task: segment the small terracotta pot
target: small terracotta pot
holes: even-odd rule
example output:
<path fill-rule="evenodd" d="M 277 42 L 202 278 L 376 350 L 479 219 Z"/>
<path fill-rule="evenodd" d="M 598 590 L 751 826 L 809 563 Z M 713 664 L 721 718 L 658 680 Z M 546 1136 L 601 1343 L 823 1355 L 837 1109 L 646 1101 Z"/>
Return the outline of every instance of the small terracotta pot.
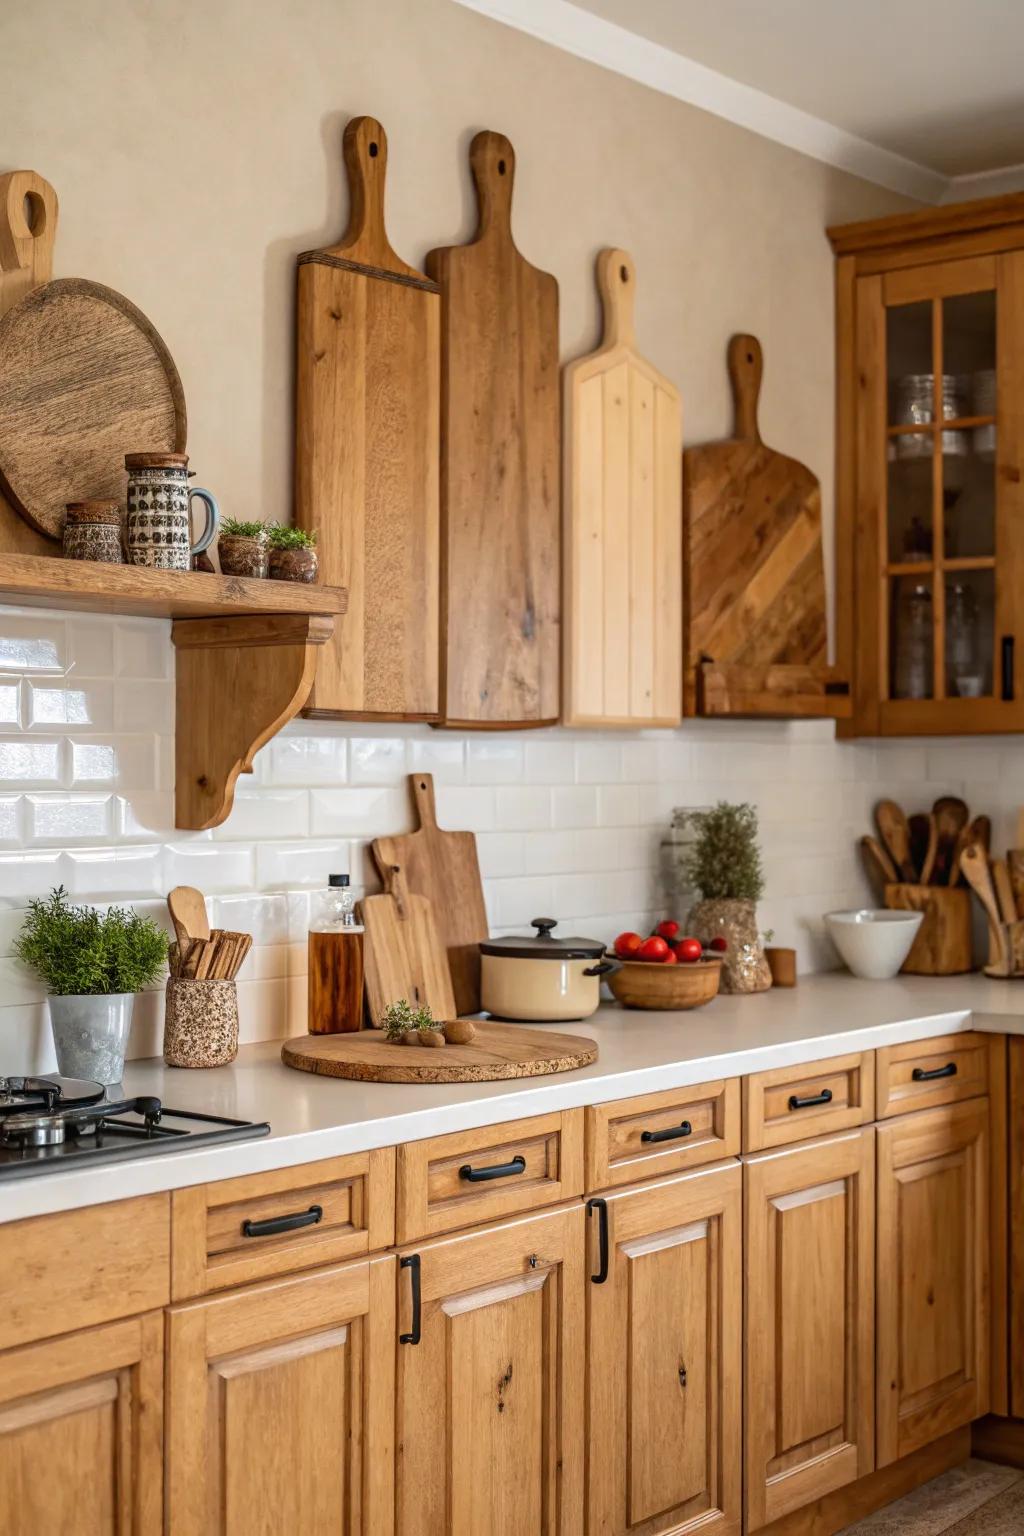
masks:
<path fill-rule="evenodd" d="M 229 534 L 221 534 L 217 546 L 222 574 L 261 579 L 268 577 L 269 553 L 266 537 Z"/>
<path fill-rule="evenodd" d="M 315 548 L 305 547 L 287 548 L 281 549 L 272 547 L 270 551 L 269 564 L 269 574 L 271 579 L 307 583 L 315 582 L 318 571 L 318 554 Z"/>

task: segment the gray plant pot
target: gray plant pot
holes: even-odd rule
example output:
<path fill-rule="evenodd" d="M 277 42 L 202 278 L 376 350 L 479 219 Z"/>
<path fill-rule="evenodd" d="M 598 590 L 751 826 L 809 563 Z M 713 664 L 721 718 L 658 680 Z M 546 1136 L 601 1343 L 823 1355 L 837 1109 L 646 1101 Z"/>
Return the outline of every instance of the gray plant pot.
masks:
<path fill-rule="evenodd" d="M 58 1071 L 62 1076 L 94 1081 L 108 1087 L 122 1081 L 125 1055 L 130 1032 L 134 999 L 134 993 L 93 995 L 52 995 L 48 998 Z"/>

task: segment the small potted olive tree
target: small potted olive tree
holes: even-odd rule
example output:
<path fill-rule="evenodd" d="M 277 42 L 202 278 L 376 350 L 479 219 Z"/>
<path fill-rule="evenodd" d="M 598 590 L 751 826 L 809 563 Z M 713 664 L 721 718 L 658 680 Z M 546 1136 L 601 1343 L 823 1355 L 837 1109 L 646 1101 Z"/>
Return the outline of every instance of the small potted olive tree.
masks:
<path fill-rule="evenodd" d="M 268 574 L 269 535 L 267 526 L 262 522 L 223 518 L 220 524 L 220 532 L 217 546 L 222 574 L 264 579 Z"/>
<path fill-rule="evenodd" d="M 141 916 L 130 909 L 112 907 L 104 913 L 92 907 L 72 905 L 63 887 L 57 887 L 47 898 L 30 901 L 14 952 L 46 984 L 58 1069 L 62 1076 L 91 1080 L 107 1086 L 121 1081 L 135 995 L 156 980 L 167 955 L 167 937 L 151 918 Z"/>
<path fill-rule="evenodd" d="M 707 945 L 713 938 L 724 937 L 726 941 L 720 987 L 722 992 L 751 993 L 769 989 L 772 982 L 758 926 L 756 904 L 765 886 L 757 838 L 758 828 L 756 808 L 750 804 L 732 804 L 722 801 L 709 810 L 692 814 L 697 836 L 684 857 L 684 871 L 691 885 L 703 898 L 693 906 L 687 920 L 687 931 Z"/>
<path fill-rule="evenodd" d="M 271 579 L 310 583 L 315 582 L 318 574 L 317 534 L 289 525 L 274 524 L 269 529 L 270 551 L 270 565 L 269 572 Z"/>

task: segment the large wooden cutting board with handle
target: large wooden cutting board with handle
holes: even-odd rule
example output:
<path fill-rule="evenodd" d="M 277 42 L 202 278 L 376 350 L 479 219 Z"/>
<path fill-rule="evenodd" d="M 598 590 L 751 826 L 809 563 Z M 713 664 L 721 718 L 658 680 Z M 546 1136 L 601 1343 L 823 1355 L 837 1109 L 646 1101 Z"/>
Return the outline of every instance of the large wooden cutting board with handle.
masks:
<path fill-rule="evenodd" d="M 307 712 L 314 715 L 425 720 L 437 719 L 439 656 L 439 482 L 440 300 L 436 284 L 401 259 L 391 248 L 383 222 L 387 140 L 379 121 L 363 116 L 350 121 L 344 134 L 344 158 L 349 181 L 350 209 L 348 229 L 339 244 L 298 257 L 296 519 L 300 527 L 317 531 L 322 581 L 348 589 L 349 611 L 322 653 Z"/>
<path fill-rule="evenodd" d="M 511 233 L 511 209 L 515 159 L 511 143 L 501 134 L 485 131 L 473 137 L 469 158 L 479 206 L 478 230 L 471 244 L 432 251 L 426 267 L 440 285 L 442 297 L 442 508 L 444 632 L 442 642 L 442 709 L 444 724 L 494 728 L 552 724 L 559 716 L 560 514 L 559 510 L 560 440 L 558 290 L 556 278 L 534 267 L 518 251 Z"/>
<path fill-rule="evenodd" d="M 448 831 L 438 827 L 432 776 L 423 772 L 409 776 L 413 805 L 420 825 L 411 833 L 379 838 L 372 843 L 373 855 L 386 885 L 399 871 L 410 893 L 429 899 L 448 962 L 457 1014 L 476 1013 L 480 1007 L 480 958 L 477 944 L 488 936 L 488 926 L 474 833 L 467 831 Z"/>
<path fill-rule="evenodd" d="M 636 351 L 634 326 L 635 264 L 626 251 L 606 248 L 597 258 L 597 278 L 604 309 L 604 340 L 599 350 L 568 365 L 564 371 L 563 720 L 569 725 L 674 726 L 682 715 L 682 637 L 681 412 L 679 391 Z"/>
<path fill-rule="evenodd" d="M 426 897 L 409 893 L 402 868 L 398 864 L 384 871 L 385 893 L 364 898 L 359 907 L 365 930 L 364 947 L 365 987 L 370 1016 L 375 1026 L 379 1026 L 386 1006 L 405 998 L 414 1007 L 429 1005 L 434 1018 L 442 1021 L 455 1018 L 455 1002 L 445 949 L 436 924 L 433 905 Z"/>
<path fill-rule="evenodd" d="M 388 1043 L 378 1030 L 300 1037 L 285 1042 L 281 1051 L 283 1063 L 297 1069 L 321 1075 L 367 1081 L 424 1083 L 473 1082 L 532 1077 L 573 1070 L 593 1063 L 598 1057 L 598 1045 L 589 1038 L 540 1029 L 483 1021 L 477 1023 L 475 1040 L 466 1045 L 449 1045 L 436 1049 Z"/>
<path fill-rule="evenodd" d="M 61 537 L 67 501 L 107 497 L 124 503 L 126 493 L 125 452 L 184 452 L 187 430 L 184 394 L 172 356 L 151 322 L 119 292 L 83 278 L 49 280 L 57 219 L 57 198 L 49 184 L 32 172 L 14 172 L 0 179 L 0 304 L 5 312 L 0 320 L 0 486 L 8 503 L 37 531 L 53 541 Z"/>
<path fill-rule="evenodd" d="M 827 665 L 827 633 L 819 482 L 806 466 L 762 443 L 756 412 L 763 367 L 761 344 L 751 335 L 736 335 L 729 341 L 728 364 L 735 405 L 734 435 L 722 441 L 687 449 L 683 457 L 684 587 L 684 712 L 688 715 L 840 716 L 850 713 L 849 686 Z"/>

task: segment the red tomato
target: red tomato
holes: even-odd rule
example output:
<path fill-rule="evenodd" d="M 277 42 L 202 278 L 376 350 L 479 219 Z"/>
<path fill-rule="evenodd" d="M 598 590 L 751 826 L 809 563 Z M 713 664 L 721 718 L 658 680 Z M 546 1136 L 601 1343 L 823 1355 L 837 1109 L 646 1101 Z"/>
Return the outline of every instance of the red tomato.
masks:
<path fill-rule="evenodd" d="M 658 923 L 656 933 L 667 941 L 675 939 L 680 930 L 680 924 L 674 920 L 665 920 Z"/>
<path fill-rule="evenodd" d="M 635 958 L 641 961 L 650 961 L 661 962 L 669 951 L 669 947 L 664 939 L 658 936 L 652 936 L 643 942 L 636 954 Z"/>
<path fill-rule="evenodd" d="M 631 931 L 627 931 L 620 934 L 614 942 L 614 950 L 619 959 L 629 959 L 634 957 L 641 947 L 644 941 L 640 935 Z"/>
<path fill-rule="evenodd" d="M 719 935 L 711 939 L 708 946 L 710 949 L 720 953 L 727 951 L 728 947 L 727 941 L 723 936 Z"/>
<path fill-rule="evenodd" d="M 673 965 L 677 963 L 677 955 L 674 948 L 670 946 L 662 959 L 662 963 L 668 965 Z"/>
<path fill-rule="evenodd" d="M 679 960 L 686 963 L 694 963 L 701 959 L 703 951 L 700 940 L 690 937 L 683 939 L 677 947 L 677 952 Z"/>

